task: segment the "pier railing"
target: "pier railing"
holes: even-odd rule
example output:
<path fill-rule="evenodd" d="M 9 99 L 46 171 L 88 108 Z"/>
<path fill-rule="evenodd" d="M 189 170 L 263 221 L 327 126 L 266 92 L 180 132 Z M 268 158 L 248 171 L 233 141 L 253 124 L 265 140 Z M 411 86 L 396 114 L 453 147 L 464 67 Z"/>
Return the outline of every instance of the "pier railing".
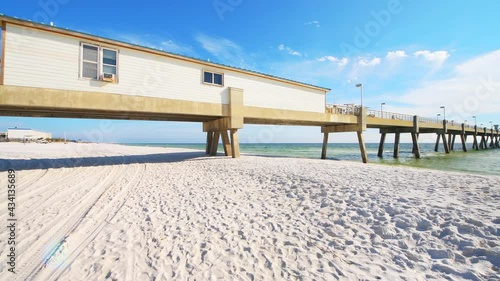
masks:
<path fill-rule="evenodd" d="M 367 117 L 370 117 L 384 119 L 388 119 L 405 121 L 409 121 L 413 122 L 414 115 L 403 114 L 385 111 L 371 110 L 367 110 Z M 360 111 L 360 107 L 356 105 L 342 105 L 326 104 L 326 113 L 345 115 L 359 116 Z M 437 118 L 419 117 L 419 122 L 422 123 L 432 124 L 436 124 L 440 125 L 443 121 Z M 451 121 L 447 121 L 447 124 L 453 126 L 461 126 L 462 123 L 458 122 Z M 474 126 L 466 124 L 464 128 L 474 129 Z"/>
<path fill-rule="evenodd" d="M 326 108 L 326 112 L 329 113 L 335 114 L 346 115 L 358 116 L 360 111 L 360 110 L 359 106 L 349 105 L 339 105 L 327 104 Z"/>

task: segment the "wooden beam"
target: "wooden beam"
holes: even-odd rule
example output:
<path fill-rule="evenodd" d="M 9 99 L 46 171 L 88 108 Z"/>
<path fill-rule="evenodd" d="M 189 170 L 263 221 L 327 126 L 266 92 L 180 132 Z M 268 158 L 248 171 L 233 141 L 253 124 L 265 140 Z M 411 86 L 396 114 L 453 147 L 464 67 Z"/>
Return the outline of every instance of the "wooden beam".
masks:
<path fill-rule="evenodd" d="M 214 136 L 212 142 L 211 151 L 210 155 L 212 156 L 216 156 L 217 154 L 219 141 L 221 133 L 219 132 L 214 132 Z"/>
<path fill-rule="evenodd" d="M 328 143 L 329 133 L 324 133 L 323 143 L 322 150 L 321 159 L 326 159 Z"/>
<path fill-rule="evenodd" d="M 453 134 L 452 137 L 450 148 L 451 151 L 454 151 L 454 149 L 456 138 L 456 134 Z"/>
<path fill-rule="evenodd" d="M 368 158 L 365 144 L 363 136 L 363 132 L 362 131 L 358 131 L 357 133 L 359 145 L 361 153 L 361 155 L 363 163 L 368 163 Z"/>
<path fill-rule="evenodd" d="M 381 137 L 379 145 L 378 153 L 378 157 L 382 158 L 383 157 L 384 147 L 386 136 L 387 134 L 385 133 L 381 133 Z"/>
<path fill-rule="evenodd" d="M 393 157 L 395 158 L 399 158 L 400 139 L 400 133 L 396 133 L 395 136 L 394 148 L 394 152 Z"/>
<path fill-rule="evenodd" d="M 231 131 L 230 129 L 231 135 L 231 144 L 232 154 L 232 158 L 239 158 L 240 156 L 240 148 L 238 134 L 238 130 L 236 129 L 232 129 Z"/>
<path fill-rule="evenodd" d="M 359 126 L 357 125 L 337 125 L 333 126 L 323 126 L 322 129 L 322 133 L 326 133 L 345 132 L 353 132 L 358 131 Z"/>
<path fill-rule="evenodd" d="M 232 156 L 232 152 L 231 145 L 229 138 L 228 132 L 229 131 L 225 130 L 221 132 L 222 139 L 225 156 Z"/>

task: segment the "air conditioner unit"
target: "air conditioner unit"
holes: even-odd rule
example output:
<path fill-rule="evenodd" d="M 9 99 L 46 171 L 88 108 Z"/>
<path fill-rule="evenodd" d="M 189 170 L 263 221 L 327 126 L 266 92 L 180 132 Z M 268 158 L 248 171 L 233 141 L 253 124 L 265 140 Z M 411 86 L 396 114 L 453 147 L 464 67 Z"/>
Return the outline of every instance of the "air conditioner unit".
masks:
<path fill-rule="evenodd" d="M 101 77 L 101 80 L 107 82 L 114 82 L 116 81 L 115 76 L 115 74 L 108 73 L 104 73 Z"/>

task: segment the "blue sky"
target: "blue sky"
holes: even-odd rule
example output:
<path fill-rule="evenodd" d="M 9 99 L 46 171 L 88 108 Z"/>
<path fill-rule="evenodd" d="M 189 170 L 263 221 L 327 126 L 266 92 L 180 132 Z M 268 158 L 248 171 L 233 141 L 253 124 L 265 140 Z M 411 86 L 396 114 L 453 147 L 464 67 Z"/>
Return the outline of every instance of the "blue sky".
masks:
<path fill-rule="evenodd" d="M 497 14 L 500 9 L 500 1 L 432 1 L 392 0 L 370 1 L 366 0 L 344 1 L 185 0 L 165 1 L 120 1 L 119 5 L 114 1 L 41 0 L 37 1 L 1 1 L 0 13 L 29 20 L 51 22 L 58 26 L 200 58 L 314 84 L 333 89 L 327 96 L 328 103 L 360 103 L 359 89 L 353 86 L 357 83 L 364 83 L 364 105 L 377 110 L 384 101 L 384 110 L 432 117 L 441 112 L 440 106 L 447 106 L 447 119 L 472 123 L 472 116 L 477 115 L 478 124 L 500 123 L 500 70 L 500 37 L 495 35 L 500 22 Z M 192 123 L 118 121 L 1 117 L 0 132 L 14 126 L 53 132 L 53 136 L 65 136 L 76 139 L 87 139 L 94 134 L 102 141 L 119 142 L 204 142 L 200 124 Z M 239 136 L 243 142 L 321 142 L 320 128 L 257 126 L 246 125 Z M 339 134 L 332 137 L 332 142 L 355 142 L 355 134 Z M 374 142 L 378 139 L 377 131 L 367 131 L 367 141 Z"/>

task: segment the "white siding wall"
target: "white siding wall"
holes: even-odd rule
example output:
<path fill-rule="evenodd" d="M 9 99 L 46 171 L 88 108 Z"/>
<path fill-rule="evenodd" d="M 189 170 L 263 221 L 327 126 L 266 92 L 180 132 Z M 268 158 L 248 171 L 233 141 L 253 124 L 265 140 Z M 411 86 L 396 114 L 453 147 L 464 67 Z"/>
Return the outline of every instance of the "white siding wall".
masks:
<path fill-rule="evenodd" d="M 4 85 L 10 85 L 82 91 L 90 91 L 132 95 L 137 95 L 203 102 L 228 104 L 227 87 L 234 87 L 244 89 L 244 105 L 251 106 L 305 111 L 324 112 L 325 104 L 325 97 L 322 91 L 296 86 L 286 83 L 232 71 L 224 71 L 224 87 L 210 86 L 202 83 L 202 69 L 217 70 L 193 63 L 125 48 L 115 48 L 111 46 L 105 46 L 115 49 L 119 49 L 118 84 L 83 79 L 79 78 L 80 58 L 80 44 L 82 40 L 74 37 L 8 24 L 6 42 L 5 75 Z M 84 43 L 94 43 L 88 41 Z"/>

